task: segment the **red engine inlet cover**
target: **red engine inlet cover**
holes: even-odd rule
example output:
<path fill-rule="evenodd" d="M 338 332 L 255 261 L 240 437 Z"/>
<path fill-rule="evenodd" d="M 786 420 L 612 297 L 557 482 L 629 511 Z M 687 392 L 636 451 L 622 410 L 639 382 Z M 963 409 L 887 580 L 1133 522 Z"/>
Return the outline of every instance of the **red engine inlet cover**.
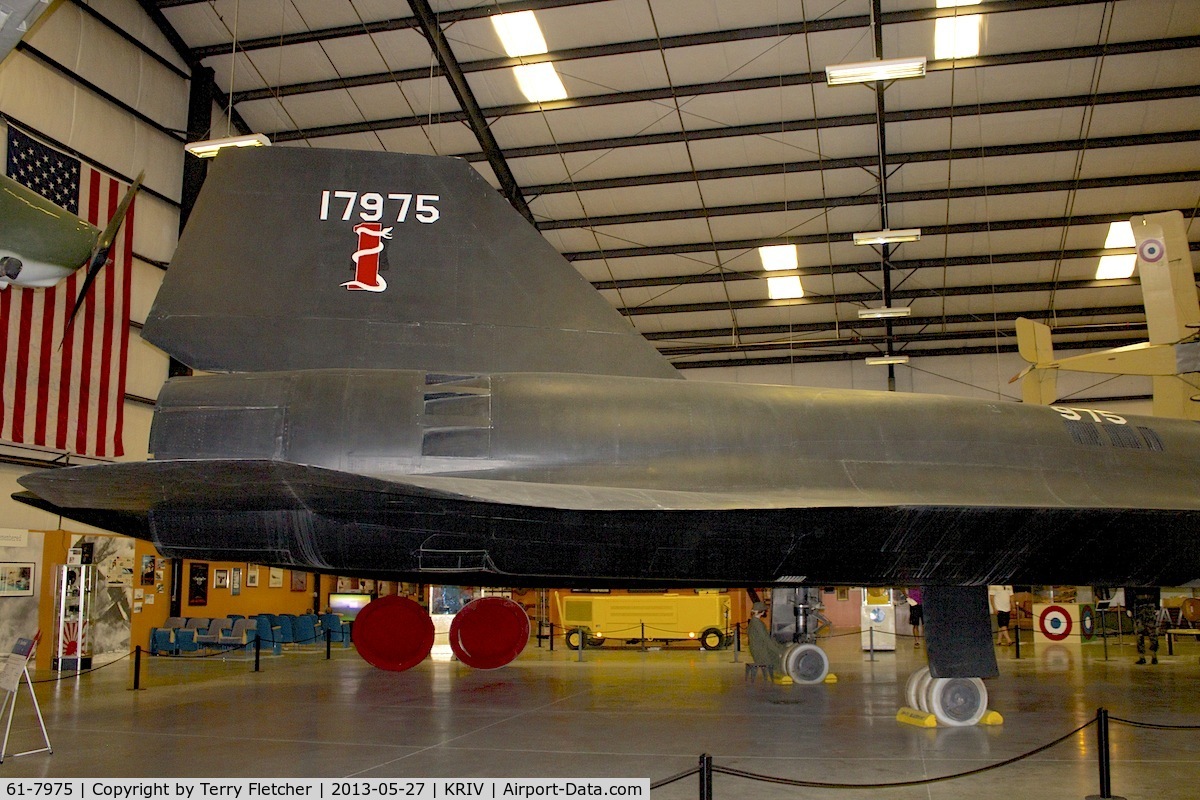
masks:
<path fill-rule="evenodd" d="M 428 656 L 434 641 L 434 625 L 426 610 L 413 600 L 395 595 L 389 595 L 377 599 L 368 604 L 356 617 L 353 624 L 353 641 L 362 658 L 377 668 L 398 671 L 406 670 L 418 664 Z"/>
<path fill-rule="evenodd" d="M 527 645 L 530 633 L 530 623 L 527 615 L 521 606 L 510 599 L 499 597 L 484 597 L 471 602 L 455 615 L 450 627 L 450 646 L 456 657 L 463 663 L 471 667 L 481 669 L 495 669 L 506 665 L 516 658 Z"/>

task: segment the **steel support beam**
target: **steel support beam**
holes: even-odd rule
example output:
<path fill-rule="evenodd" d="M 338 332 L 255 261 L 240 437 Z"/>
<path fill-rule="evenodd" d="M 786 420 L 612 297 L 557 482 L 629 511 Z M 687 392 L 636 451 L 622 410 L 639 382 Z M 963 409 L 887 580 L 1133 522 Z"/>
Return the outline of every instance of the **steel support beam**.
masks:
<path fill-rule="evenodd" d="M 495 138 L 440 26 L 438 18 L 426 0 L 408 0 L 423 32 L 436 56 L 461 108 L 467 116 L 471 127 L 500 185 L 501 191 L 511 205 L 530 222 L 534 223 L 534 218 Z"/>
<path fill-rule="evenodd" d="M 676 97 L 692 97 L 715 94 L 808 85 L 825 81 L 824 72 L 813 72 L 729 81 L 710 82 L 673 87 L 669 86 L 585 96 L 541 103 L 524 103 L 482 109 L 484 116 L 492 118 L 570 109 L 598 107 L 635 102 L 654 102 L 671 100 Z M 1060 60 L 1072 60 L 1200 48 L 1200 35 L 1094 46 L 1062 48 L 982 57 L 969 60 L 973 68 Z M 427 117 L 402 117 L 349 124 L 310 128 L 302 132 L 282 130 L 271 133 L 272 139 L 278 141 L 411 127 L 428 123 Z M 447 111 L 438 115 L 443 123 L 467 121 L 467 114 Z M 931 72 L 956 65 L 961 68 L 965 62 L 930 62 L 928 68 Z M 1015 111 L 1033 107 L 1029 102 L 1016 103 Z M 777 134 L 784 129 L 776 122 L 770 129 Z M 856 124 L 869 124 L 874 116 L 860 115 L 866 119 Z M 972 105 L 972 113 L 978 113 L 977 108 Z M 822 120 L 818 120 L 822 127 L 827 127 Z"/>
<path fill-rule="evenodd" d="M 823 320 L 818 322 L 740 327 L 735 331 L 731 328 L 719 328 L 644 332 L 643 337 L 652 342 L 673 342 L 693 338 L 716 339 L 716 343 L 696 345 L 700 347 L 735 347 L 730 344 L 735 334 L 749 340 L 754 337 L 819 333 L 831 331 L 831 324 L 838 329 L 848 329 L 856 331 L 872 330 L 879 326 L 879 320 L 853 318 L 849 320 Z M 1048 313 L 1045 309 L 981 314 L 965 314 L 910 317 L 897 320 L 897 326 L 905 328 L 925 328 L 952 325 L 973 325 L 1011 323 L 1021 317 L 1044 319 Z M 1082 317 L 1123 316 L 1144 317 L 1144 305 L 1057 309 L 1053 316 L 1059 320 Z M 1054 330 L 1080 334 L 1116 330 L 1145 330 L 1145 321 L 1131 322 L 1091 323 L 1083 325 L 1059 325 Z M 684 349 L 690 345 L 675 345 Z"/>
<path fill-rule="evenodd" d="M 735 250 L 747 251 L 761 246 L 781 244 L 824 244 L 828 242 L 847 242 L 852 240 L 852 232 L 833 232 L 828 234 L 764 237 L 735 240 L 692 242 L 589 251 L 563 252 L 564 257 L 571 261 L 597 260 Z M 1056 228 L 1066 226 L 1105 225 L 1115 221 L 1127 221 L 1134 212 L 1117 212 L 1104 214 L 1078 215 L 1068 218 L 1059 217 L 962 223 L 922 227 L 923 235 L 933 236 L 1046 228 Z M 1179 209 L 1186 219 L 1200 215 L 1200 208 Z"/>
<path fill-rule="evenodd" d="M 969 286 L 926 287 L 892 290 L 892 298 L 906 300 L 983 295 L 1002 295 L 1040 292 L 1129 287 L 1141 286 L 1136 277 L 1104 280 L 1045 281 Z M 703 303 L 645 305 L 617 308 L 622 315 L 629 316 L 687 313 L 834 304 L 838 303 L 863 304 L 879 301 L 879 292 L 858 292 L 833 295 L 806 295 L 800 298 L 778 300 L 761 298 Z"/>
<path fill-rule="evenodd" d="M 783 22 L 776 24 L 569 48 L 515 59 L 502 57 L 459 62 L 464 73 L 510 68 L 519 64 L 561 62 L 760 39 L 774 39 L 867 27 L 871 24 L 868 14 Z M 288 33 L 279 36 L 248 39 L 240 42 L 239 49 L 247 52 L 264 49 L 417 28 L 415 17 L 400 17 L 354 25 Z M 237 101 L 307 93 L 354 86 L 364 86 L 431 77 L 428 68 L 350 76 L 341 79 L 306 82 L 238 93 Z M 584 4 L 603 0 L 543 0 L 539 2 L 504 3 L 442 12 L 438 15 L 444 24 L 526 9 L 534 10 Z M 993 14 L 1077 5 L 1100 4 L 1106 0 L 1010 0 L 985 4 L 971 8 L 973 14 Z M 929 8 L 883 14 L 884 25 L 926 21 L 953 15 L 953 9 Z M 209 45 L 195 48 L 190 52 L 198 59 L 228 55 L 228 45 Z"/>

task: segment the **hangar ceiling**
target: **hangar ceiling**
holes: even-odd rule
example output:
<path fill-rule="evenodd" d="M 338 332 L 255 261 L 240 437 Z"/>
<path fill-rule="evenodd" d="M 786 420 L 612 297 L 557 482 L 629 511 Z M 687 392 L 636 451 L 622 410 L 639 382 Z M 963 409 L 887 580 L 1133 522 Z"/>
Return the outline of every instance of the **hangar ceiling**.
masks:
<path fill-rule="evenodd" d="M 233 109 L 210 133 L 264 132 L 278 145 L 432 153 L 465 157 L 534 221 L 545 237 L 677 366 L 685 368 L 858 359 L 883 352 L 919 356 L 1015 351 L 1014 319 L 1022 315 L 1051 322 L 1058 348 L 1118 346 L 1146 339 L 1138 277 L 1095 279 L 1100 255 L 1134 252 L 1105 246 L 1110 223 L 1148 212 L 1179 208 L 1188 220 L 1193 251 L 1200 240 L 1200 14 L 1194 0 L 1011 0 L 938 8 L 955 0 L 407 0 L 140 0 L 195 64 L 212 69 L 218 97 Z M 829 65 L 925 56 L 926 76 L 878 84 L 826 85 Z M 509 57 L 489 17 L 533 10 L 545 39 L 546 53 Z M 758 247 L 796 244 L 797 266 L 770 277 L 799 276 L 804 297 L 771 299 Z M 550 63 L 560 78 L 567 97 L 533 103 L 518 89 L 514 66 Z M 978 55 L 945 56 L 935 51 L 935 27 L 979 14 Z M 918 242 L 855 247 L 853 233 L 887 229 L 921 229 Z M 859 310 L 883 306 L 911 308 L 910 317 L 860 320 Z"/>

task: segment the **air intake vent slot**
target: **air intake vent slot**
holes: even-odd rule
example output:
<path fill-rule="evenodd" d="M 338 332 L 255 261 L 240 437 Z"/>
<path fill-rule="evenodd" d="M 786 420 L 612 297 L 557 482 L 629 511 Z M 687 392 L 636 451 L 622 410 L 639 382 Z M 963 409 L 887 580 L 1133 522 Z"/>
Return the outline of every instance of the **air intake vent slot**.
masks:
<path fill-rule="evenodd" d="M 419 420 L 423 433 L 421 454 L 425 456 L 480 459 L 489 457 L 491 442 L 491 393 L 490 378 L 486 376 L 472 376 L 427 374 L 423 395 L 422 415 Z"/>

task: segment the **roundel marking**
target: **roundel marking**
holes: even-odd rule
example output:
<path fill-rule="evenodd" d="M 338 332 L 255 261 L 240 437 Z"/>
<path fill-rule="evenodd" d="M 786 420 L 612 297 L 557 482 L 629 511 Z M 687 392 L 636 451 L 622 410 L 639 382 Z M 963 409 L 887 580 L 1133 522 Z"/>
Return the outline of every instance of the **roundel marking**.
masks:
<path fill-rule="evenodd" d="M 1093 636 L 1095 631 L 1095 623 L 1093 611 L 1090 606 L 1082 606 L 1080 612 L 1080 622 L 1081 632 L 1085 639 Z"/>
<path fill-rule="evenodd" d="M 1143 241 L 1138 247 L 1138 258 L 1149 263 L 1155 263 L 1162 259 L 1165 249 L 1163 242 L 1158 239 L 1151 238 Z"/>
<path fill-rule="evenodd" d="M 1056 605 L 1049 605 L 1041 613 L 1038 620 L 1040 632 L 1048 639 L 1052 641 L 1063 641 L 1071 634 L 1072 624 L 1070 616 L 1062 606 Z"/>

